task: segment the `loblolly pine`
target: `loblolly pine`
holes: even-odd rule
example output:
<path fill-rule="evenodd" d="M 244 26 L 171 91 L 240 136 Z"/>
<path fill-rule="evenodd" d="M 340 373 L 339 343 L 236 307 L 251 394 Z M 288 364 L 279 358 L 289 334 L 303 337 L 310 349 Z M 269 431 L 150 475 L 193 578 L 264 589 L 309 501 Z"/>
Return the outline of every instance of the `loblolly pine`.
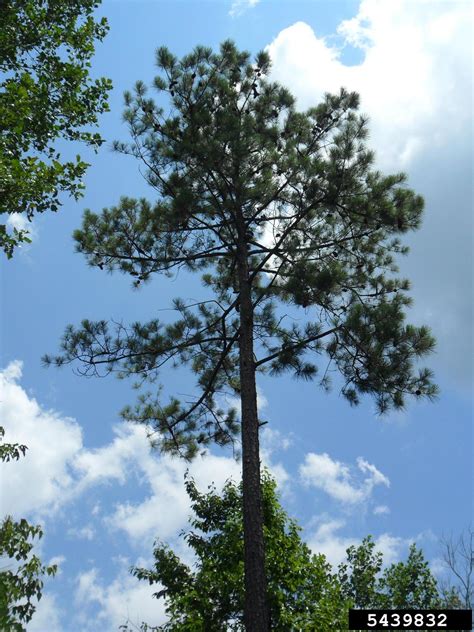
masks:
<path fill-rule="evenodd" d="M 175 300 L 178 319 L 170 326 L 156 319 L 127 327 L 83 320 L 81 328 L 68 327 L 64 336 L 61 355 L 44 359 L 60 365 L 77 361 L 86 374 L 97 374 L 102 368 L 155 383 L 163 365 L 186 364 L 196 375 L 196 397 L 191 403 L 172 398 L 168 405 L 157 395 L 141 395 L 135 408 L 123 410 L 124 418 L 148 425 L 160 448 L 191 459 L 204 445 L 232 443 L 240 432 L 242 456 L 245 581 L 245 624 L 248 631 L 267 631 L 271 626 L 267 609 L 259 451 L 256 374 L 290 372 L 299 379 L 316 379 L 320 363 L 326 369 L 320 381 L 327 386 L 328 366 L 342 374 L 341 392 L 354 406 L 362 394 L 373 395 L 380 412 L 403 407 L 407 396 L 432 398 L 437 392 L 429 369 L 417 369 L 418 359 L 432 351 L 435 342 L 428 329 L 405 324 L 409 282 L 396 276 L 395 256 L 406 253 L 399 236 L 420 226 L 424 200 L 406 187 L 403 173 L 385 176 L 373 168 L 373 153 L 366 148 L 367 119 L 357 113 L 359 96 L 342 88 L 338 95 L 325 95 L 323 103 L 300 113 L 289 90 L 269 80 L 270 58 L 264 51 L 252 63 L 250 55 L 226 40 L 217 53 L 200 46 L 179 61 L 165 47 L 157 50 L 158 75 L 153 88 L 170 99 L 169 113 L 148 96 L 144 83 L 136 82 L 134 93 L 125 93 L 125 115 L 133 142 L 114 144 L 117 151 L 134 156 L 145 166 L 146 178 L 156 194 L 155 202 L 125 197 L 98 215 L 86 210 L 82 228 L 74 233 L 77 246 L 91 265 L 132 275 L 136 287 L 157 273 L 171 275 L 178 270 L 201 273 L 206 295 L 198 304 Z M 218 404 L 224 391 L 240 397 L 241 414 Z M 286 313 L 297 308 L 304 310 L 302 320 L 287 324 Z"/>

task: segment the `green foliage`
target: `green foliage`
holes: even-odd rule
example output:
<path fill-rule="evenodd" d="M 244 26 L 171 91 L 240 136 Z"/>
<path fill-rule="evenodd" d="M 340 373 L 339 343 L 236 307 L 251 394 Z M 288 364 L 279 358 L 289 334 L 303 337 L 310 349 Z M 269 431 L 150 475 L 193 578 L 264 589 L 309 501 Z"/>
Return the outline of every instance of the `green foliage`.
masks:
<path fill-rule="evenodd" d="M 407 561 L 391 565 L 383 574 L 380 581 L 381 599 L 382 607 L 396 609 L 404 608 L 427 609 L 439 606 L 437 583 L 430 570 L 428 562 L 424 559 L 423 552 L 417 548 L 415 544 L 411 544 Z"/>
<path fill-rule="evenodd" d="M 374 604 L 378 602 L 379 593 L 378 590 L 378 581 L 377 577 L 381 570 L 383 562 L 383 557 L 382 553 L 375 550 L 375 544 L 371 536 L 367 536 L 359 547 L 352 546 L 347 549 L 347 561 L 339 566 L 338 573 L 338 577 L 344 594 L 354 607 L 363 608 L 375 607 Z"/>
<path fill-rule="evenodd" d="M 262 479 L 266 563 L 272 630 L 319 630 L 323 632 L 347 629 L 348 608 L 400 609 L 461 608 L 461 604 L 454 594 L 442 595 L 421 550 L 412 543 L 406 560 L 383 567 L 383 553 L 377 551 L 373 537 L 367 536 L 360 545 L 347 548 L 346 559 L 334 573 L 322 554 L 314 555 L 301 539 L 299 526 L 281 507 L 274 479 L 265 470 Z M 181 534 L 196 557 L 192 567 L 187 566 L 168 546 L 160 542 L 155 543 L 153 569 L 132 567 L 132 575 L 159 588 L 153 597 L 165 600 L 168 622 L 162 626 L 152 627 L 143 622 L 141 630 L 150 632 L 184 630 L 200 631 L 243 630 L 243 609 L 244 589 L 243 564 L 242 486 L 228 481 L 219 495 L 213 485 L 207 493 L 199 493 L 192 479 L 186 478 L 186 487 L 193 513 L 190 519 L 191 529 Z M 131 632 L 127 624 L 121 629 Z"/>
<path fill-rule="evenodd" d="M 350 546 L 347 551 L 347 561 L 339 566 L 338 575 L 343 595 L 357 608 L 402 609 L 425 609 L 441 607 L 441 603 L 436 580 L 432 574 L 421 550 L 414 543 L 410 547 L 407 561 L 392 564 L 381 572 L 383 563 L 383 554 L 375 549 L 375 543 L 371 536 L 367 536 L 359 546 Z"/>
<path fill-rule="evenodd" d="M 19 460 L 20 456 L 24 456 L 26 454 L 27 446 L 20 444 L 7 444 L 3 443 L 4 434 L 5 434 L 4 428 L 0 426 L 0 461 L 5 462 L 12 460 Z"/>
<path fill-rule="evenodd" d="M 53 576 L 58 568 L 54 565 L 44 566 L 39 557 L 31 553 L 34 545 L 32 541 L 36 538 L 40 539 L 43 534 L 41 527 L 30 525 L 24 518 L 16 522 L 8 515 L 3 520 L 0 526 L 0 630 L 7 630 L 11 632 L 22 632 L 27 629 L 23 626 L 30 621 L 35 611 L 35 601 L 41 600 L 44 575 Z M 27 448 L 23 445 L 0 443 L 0 460 L 4 462 L 13 459 L 19 460 L 20 454 L 25 454 Z M 4 429 L 0 426 L 0 441 L 3 441 Z M 8 566 L 4 565 L 8 559 Z"/>
<path fill-rule="evenodd" d="M 27 629 L 23 625 L 30 621 L 35 611 L 35 601 L 41 599 L 44 575 L 53 576 L 58 568 L 54 565 L 44 566 L 39 557 L 31 554 L 34 537 L 41 538 L 43 534 L 40 526 L 32 526 L 24 519 L 15 522 L 11 517 L 6 517 L 0 527 L 0 557 L 2 561 L 2 568 L 0 572 L 0 629 L 15 632 L 22 632 Z M 5 557 L 10 559 L 10 568 L 3 566 Z"/>
<path fill-rule="evenodd" d="M 0 7 L 0 70 L 3 74 L 0 83 L 0 213 L 24 213 L 29 220 L 38 212 L 59 210 L 59 192 L 66 192 L 78 198 L 83 190 L 82 179 L 88 165 L 77 156 L 75 161 L 62 161 L 55 144 L 58 139 L 79 140 L 97 149 L 104 141 L 99 134 L 90 132 L 86 126 L 96 125 L 98 114 L 108 110 L 107 94 L 111 87 L 111 81 L 104 78 L 91 80 L 89 76 L 90 60 L 94 53 L 94 43 L 103 39 L 108 29 L 106 18 L 95 21 L 92 13 L 100 5 L 100 0 L 78 0 L 72 3 L 59 0 L 5 0 Z M 10 259 L 16 246 L 29 240 L 27 231 L 15 229 L 9 233 L 5 223 L 0 228 L 0 246 Z"/>
<path fill-rule="evenodd" d="M 146 85 L 138 80 L 133 93 L 126 92 L 124 118 L 130 129 L 131 143 L 116 142 L 115 150 L 135 157 L 144 164 L 146 178 L 156 194 L 155 202 L 125 197 L 99 214 L 86 211 L 82 227 L 74 235 L 78 249 L 93 267 L 129 274 L 136 289 L 159 272 L 171 276 L 182 270 L 201 273 L 207 300 L 191 304 L 175 301 L 178 320 L 171 326 L 156 320 L 129 326 L 113 323 L 83 321 L 81 328 L 67 327 L 59 356 L 45 358 L 46 363 L 76 363 L 87 376 L 113 371 L 122 377 L 139 376 L 141 385 L 159 382 L 163 366 L 188 366 L 196 376 L 196 392 L 185 404 L 174 399 L 165 404 L 158 388 L 142 393 L 136 407 L 124 410 L 124 418 L 147 424 L 158 446 L 190 458 L 209 442 L 231 443 L 239 429 L 239 419 L 218 405 L 218 396 L 240 394 L 239 338 L 241 333 L 239 271 L 244 260 L 254 314 L 243 326 L 253 328 L 254 371 L 276 375 L 286 373 L 310 381 L 320 376 L 320 384 L 327 388 L 332 371 L 343 375 L 341 393 L 354 405 L 365 394 L 373 396 L 381 413 L 404 406 L 408 397 L 433 398 L 437 392 L 430 370 L 418 367 L 421 358 L 432 352 L 435 342 L 427 327 L 415 327 L 404 322 L 410 302 L 408 280 L 397 277 L 396 257 L 407 252 L 400 237 L 420 226 L 424 200 L 405 186 L 405 174 L 383 175 L 372 167 L 373 155 L 366 145 L 368 119 L 358 114 L 359 95 L 343 90 L 304 112 L 297 111 L 290 92 L 267 78 L 271 62 L 264 52 L 253 61 L 227 40 L 217 53 L 199 46 L 179 61 L 165 47 L 157 50 L 158 75 L 152 87 L 161 97 L 169 97 L 170 112 L 149 97 Z"/>
<path fill-rule="evenodd" d="M 141 629 L 205 631 L 243 630 L 244 578 L 244 565 L 242 511 L 242 487 L 228 481 L 219 495 L 212 485 L 206 494 L 200 493 L 191 479 L 186 479 L 186 487 L 194 514 L 190 521 L 193 529 L 182 535 L 196 556 L 196 563 L 193 570 L 187 566 L 164 544 L 157 542 L 154 551 L 154 569 L 133 568 L 132 573 L 139 579 L 164 586 L 154 596 L 165 598 L 169 621 L 163 627 Z M 280 506 L 275 482 L 264 472 L 262 483 L 264 506 L 264 528 L 269 598 L 272 630 L 283 632 L 302 629 L 331 630 L 345 627 L 348 605 L 343 598 L 336 578 L 331 574 L 331 568 L 322 555 L 313 555 L 300 538 L 300 529 Z"/>

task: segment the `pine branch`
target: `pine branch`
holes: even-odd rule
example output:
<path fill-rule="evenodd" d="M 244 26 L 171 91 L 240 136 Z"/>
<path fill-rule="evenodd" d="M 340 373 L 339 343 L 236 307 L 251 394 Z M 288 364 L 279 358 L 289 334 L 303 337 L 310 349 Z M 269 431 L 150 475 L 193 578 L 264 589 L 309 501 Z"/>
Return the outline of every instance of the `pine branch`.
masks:
<path fill-rule="evenodd" d="M 302 349 L 307 347 L 310 343 L 314 342 L 334 333 L 340 329 L 340 326 L 338 326 L 326 331 L 324 333 L 309 337 L 305 339 L 291 345 L 286 344 L 285 347 L 274 353 L 255 362 L 255 367 L 258 367 L 266 363 L 279 357 L 283 353 L 288 353 L 286 352 Z"/>

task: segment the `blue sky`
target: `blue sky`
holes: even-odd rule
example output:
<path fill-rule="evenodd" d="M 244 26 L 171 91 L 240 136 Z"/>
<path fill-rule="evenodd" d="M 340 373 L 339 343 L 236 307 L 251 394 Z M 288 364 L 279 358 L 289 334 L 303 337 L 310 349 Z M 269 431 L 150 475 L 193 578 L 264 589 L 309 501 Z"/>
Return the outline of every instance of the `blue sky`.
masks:
<path fill-rule="evenodd" d="M 314 384 L 296 382 L 286 377 L 259 380 L 261 414 L 270 421 L 263 435 L 263 458 L 279 481 L 284 507 L 302 524 L 307 542 L 337 564 L 347 546 L 371 532 L 389 562 L 403 557 L 410 541 L 418 541 L 438 571 L 440 552 L 436 539 L 444 533 L 460 532 L 472 518 L 472 155 L 470 43 L 472 16 L 470 2 L 457 2 L 269 0 L 235 2 L 106 0 L 98 13 L 108 16 L 111 31 L 95 55 L 93 73 L 112 77 L 111 112 L 101 118 L 101 132 L 109 144 L 97 155 L 80 152 L 92 164 L 86 178 L 86 195 L 78 204 L 66 199 L 62 211 L 37 218 L 31 228 L 35 240 L 11 261 L 2 261 L 1 357 L 2 417 L 8 439 L 26 443 L 30 448 L 22 462 L 2 465 L 2 512 L 43 522 L 46 534 L 39 548 L 43 559 L 59 561 L 60 574 L 46 585 L 45 595 L 29 628 L 31 632 L 79 632 L 116 630 L 127 619 L 157 624 L 163 620 L 163 605 L 150 597 L 152 591 L 127 574 L 130 564 L 148 562 L 155 537 L 167 541 L 189 558 L 176 536 L 185 525 L 189 509 L 183 485 L 184 463 L 151 453 L 141 429 L 121 424 L 117 412 L 136 397 L 130 383 L 113 379 L 83 379 L 67 368 L 60 371 L 41 368 L 41 355 L 55 351 L 65 326 L 85 318 L 117 318 L 126 322 L 164 316 L 173 296 L 196 298 L 200 289 L 186 276 L 174 281 L 158 278 L 137 292 L 127 278 L 88 268 L 82 256 L 75 254 L 71 235 L 86 207 L 97 211 L 118 201 L 119 195 L 151 196 L 134 160 L 111 153 L 111 140 L 128 138 L 122 119 L 122 93 L 139 78 L 150 84 L 154 74 L 154 49 L 166 44 L 178 57 L 200 43 L 215 47 L 227 37 L 254 54 L 267 46 L 273 61 L 273 78 L 288 86 L 302 108 L 318 103 L 323 93 L 344 86 L 361 93 L 361 110 L 370 116 L 370 144 L 377 153 L 377 167 L 387 172 L 407 171 L 410 185 L 426 198 L 424 226 L 407 240 L 413 251 L 401 263 L 402 272 L 412 280 L 414 302 L 409 321 L 431 325 L 439 345 L 428 363 L 434 369 L 442 393 L 437 403 L 411 403 L 405 412 L 379 419 L 369 399 L 353 410 L 334 391 L 327 395 Z M 239 466 L 228 451 L 213 451 L 190 467 L 200 489 L 239 475 Z M 171 388 L 185 390 L 178 375 L 169 375 Z"/>

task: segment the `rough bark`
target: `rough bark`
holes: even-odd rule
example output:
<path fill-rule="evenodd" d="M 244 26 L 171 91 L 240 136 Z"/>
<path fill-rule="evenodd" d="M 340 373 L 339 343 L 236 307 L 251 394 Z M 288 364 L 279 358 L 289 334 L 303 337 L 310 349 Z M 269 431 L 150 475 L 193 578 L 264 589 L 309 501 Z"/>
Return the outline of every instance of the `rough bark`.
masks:
<path fill-rule="evenodd" d="M 242 441 L 243 518 L 244 534 L 244 562 L 245 584 L 244 619 L 246 632 L 268 632 L 270 628 L 267 594 L 263 529 L 263 509 L 260 476 L 259 435 L 256 388 L 256 372 L 253 347 L 253 309 L 248 269 L 247 250 L 243 230 L 238 230 L 241 235 L 238 260 L 238 270 L 240 290 L 240 370 Z"/>

